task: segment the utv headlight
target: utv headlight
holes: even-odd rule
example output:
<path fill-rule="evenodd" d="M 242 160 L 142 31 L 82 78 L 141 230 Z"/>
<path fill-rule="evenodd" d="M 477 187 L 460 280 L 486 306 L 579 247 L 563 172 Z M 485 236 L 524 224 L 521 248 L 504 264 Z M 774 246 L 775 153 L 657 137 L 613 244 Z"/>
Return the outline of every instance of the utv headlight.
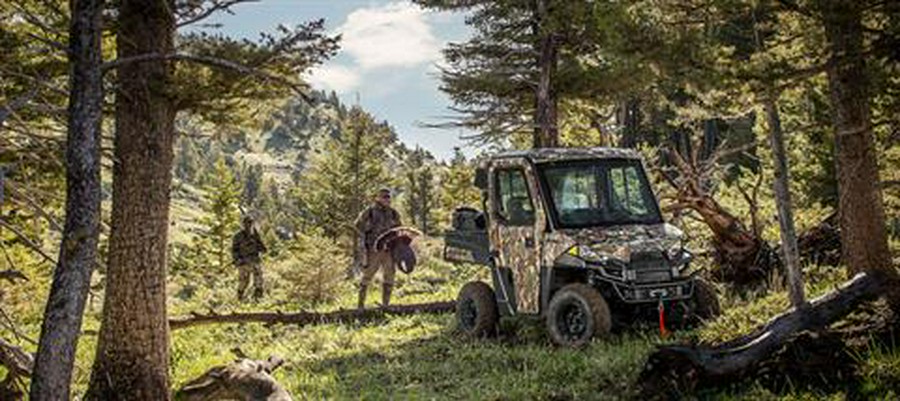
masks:
<path fill-rule="evenodd" d="M 681 244 L 676 244 L 678 245 L 673 246 L 666 250 L 666 257 L 670 262 L 679 264 L 686 259 L 690 259 L 690 253 L 685 250 Z"/>
<path fill-rule="evenodd" d="M 575 245 L 567 251 L 567 254 L 588 262 L 597 263 L 606 263 L 608 260 L 608 258 L 599 254 L 587 246 L 583 245 Z"/>

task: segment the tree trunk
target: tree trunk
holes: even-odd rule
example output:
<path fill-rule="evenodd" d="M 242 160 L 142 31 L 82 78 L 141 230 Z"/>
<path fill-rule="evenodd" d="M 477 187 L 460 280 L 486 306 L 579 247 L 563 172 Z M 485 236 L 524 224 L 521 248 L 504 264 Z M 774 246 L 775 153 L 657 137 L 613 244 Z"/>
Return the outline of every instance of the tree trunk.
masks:
<path fill-rule="evenodd" d="M 553 85 L 553 77 L 555 73 L 558 56 L 558 44 L 555 35 L 547 29 L 548 19 L 548 3 L 553 0 L 535 0 L 535 22 L 532 29 L 538 40 L 538 57 L 537 62 L 539 73 L 536 94 L 535 127 L 534 128 L 533 147 L 537 148 L 558 146 L 559 140 L 557 121 L 557 100 Z"/>
<path fill-rule="evenodd" d="M 166 254 L 170 188 L 172 167 L 175 107 L 172 96 L 168 89 L 171 67 L 164 59 L 125 63 L 117 68 L 115 158 L 113 173 L 113 203 L 106 290 L 100 334 L 87 399 L 96 400 L 119 399 L 150 400 L 169 400 L 168 359 L 168 324 L 166 318 Z M 172 54 L 175 28 L 173 0 L 120 0 L 118 11 L 117 55 L 120 59 L 148 53 Z"/>
<path fill-rule="evenodd" d="M 862 15 L 862 3 L 853 1 L 823 0 L 820 4 L 826 36 L 831 49 L 833 59 L 827 72 L 835 131 L 836 163 L 837 167 L 842 250 L 845 263 L 855 271 L 878 269 L 890 271 L 891 261 L 885 226 L 885 216 L 879 180 L 878 166 L 871 121 L 870 97 L 864 55 Z"/>
<path fill-rule="evenodd" d="M 781 123 L 775 95 L 769 95 L 764 101 L 775 167 L 774 191 L 780 227 L 782 261 L 786 275 L 791 305 L 795 308 L 800 309 L 806 306 L 802 274 L 800 264 L 797 237 L 793 221 L 791 196 L 789 187 L 790 176 Z"/>
<path fill-rule="evenodd" d="M 31 385 L 30 396 L 31 400 L 70 400 L 70 382 L 85 303 L 90 285 L 91 274 L 96 262 L 99 233 L 101 192 L 100 161 L 101 127 L 103 94 L 101 64 L 101 18 L 104 0 L 74 0 L 70 2 L 72 12 L 69 40 L 70 81 L 66 156 L 67 188 L 65 221 L 58 259 L 45 311 Z"/>

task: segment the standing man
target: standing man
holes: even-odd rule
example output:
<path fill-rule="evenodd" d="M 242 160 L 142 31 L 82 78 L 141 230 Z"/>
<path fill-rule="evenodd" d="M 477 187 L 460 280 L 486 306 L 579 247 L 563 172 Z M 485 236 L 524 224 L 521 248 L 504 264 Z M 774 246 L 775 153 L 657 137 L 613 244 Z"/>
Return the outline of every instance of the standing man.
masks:
<path fill-rule="evenodd" d="M 243 302 L 245 298 L 245 292 L 250 280 L 252 274 L 254 291 L 253 296 L 257 300 L 263 296 L 264 289 L 260 255 L 268 251 L 254 225 L 253 217 L 245 216 L 242 222 L 242 229 L 233 237 L 232 246 L 232 253 L 234 265 L 239 269 L 239 283 L 237 293 L 239 300 Z"/>
<path fill-rule="evenodd" d="M 369 284 L 378 270 L 382 271 L 383 286 L 382 291 L 382 306 L 389 305 L 395 274 L 394 262 L 390 252 L 386 250 L 378 251 L 375 247 L 375 240 L 386 231 L 401 225 L 399 213 L 391 207 L 391 191 L 385 188 L 378 191 L 373 204 L 361 213 L 356 222 L 356 227 L 360 237 L 359 242 L 364 245 L 364 258 L 362 262 L 362 276 L 359 289 L 358 308 L 363 309 Z"/>

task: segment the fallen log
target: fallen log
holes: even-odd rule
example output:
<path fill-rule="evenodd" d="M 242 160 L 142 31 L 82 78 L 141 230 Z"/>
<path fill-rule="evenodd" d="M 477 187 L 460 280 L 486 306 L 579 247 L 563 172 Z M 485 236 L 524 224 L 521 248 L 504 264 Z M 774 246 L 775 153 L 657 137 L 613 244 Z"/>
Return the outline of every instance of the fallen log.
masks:
<path fill-rule="evenodd" d="M 175 399 L 181 401 L 251 400 L 282 401 L 293 401 L 290 395 L 270 374 L 284 363 L 283 359 L 272 355 L 266 360 L 251 360 L 237 350 L 239 358 L 231 364 L 213 367 L 200 376 L 187 383 L 176 392 Z"/>
<path fill-rule="evenodd" d="M 366 322 L 382 319 L 386 316 L 396 316 L 420 314 L 435 314 L 448 313 L 455 310 L 455 302 L 451 301 L 403 305 L 392 305 L 384 308 L 362 309 L 343 309 L 331 312 L 299 312 L 293 313 L 271 312 L 255 312 L 219 314 L 213 311 L 206 314 L 194 313 L 187 317 L 169 319 L 170 330 L 175 330 L 193 326 L 209 324 L 234 323 L 290 324 L 301 326 L 335 323 Z"/>
<path fill-rule="evenodd" d="M 655 399 L 666 399 L 692 393 L 697 389 L 731 383 L 745 375 L 801 332 L 818 330 L 826 327 L 847 315 L 862 303 L 877 298 L 884 282 L 878 274 L 869 272 L 859 274 L 833 291 L 813 300 L 803 309 L 792 309 L 772 319 L 765 325 L 752 333 L 716 346 L 688 345 L 663 346 L 649 356 L 639 380 L 643 393 Z"/>

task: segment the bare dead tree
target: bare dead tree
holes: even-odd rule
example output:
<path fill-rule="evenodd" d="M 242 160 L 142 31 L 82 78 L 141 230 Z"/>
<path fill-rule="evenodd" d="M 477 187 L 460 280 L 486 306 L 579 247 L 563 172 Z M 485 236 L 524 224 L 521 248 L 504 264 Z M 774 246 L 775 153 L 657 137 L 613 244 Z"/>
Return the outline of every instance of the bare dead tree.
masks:
<path fill-rule="evenodd" d="M 686 155 L 672 148 L 666 150 L 664 154 L 669 163 L 669 167 L 660 167 L 662 174 L 675 193 L 662 196 L 669 203 L 663 207 L 664 211 L 678 214 L 691 211 L 696 213 L 713 234 L 716 261 L 719 267 L 716 274 L 720 280 L 734 284 L 740 287 L 763 283 L 778 266 L 777 256 L 769 245 L 759 237 L 758 217 L 754 216 L 758 186 L 754 190 L 754 195 L 745 195 L 750 205 L 754 230 L 748 230 L 741 220 L 717 201 L 711 192 L 713 176 L 721 167 L 718 162 L 730 155 L 743 152 L 757 144 L 753 143 L 729 150 L 721 146 L 709 157 L 702 159 L 699 152 L 702 146 L 691 146 L 692 151 Z"/>
<path fill-rule="evenodd" d="M 776 94 L 770 93 L 764 100 L 764 108 L 766 113 L 770 140 L 775 164 L 775 178 L 774 182 L 775 198 L 780 228 L 782 258 L 788 284 L 789 296 L 792 306 L 797 309 L 801 309 L 806 306 L 797 237 L 794 225 L 792 205 L 790 190 L 790 179 L 789 164 L 784 145 L 784 140 Z"/>

